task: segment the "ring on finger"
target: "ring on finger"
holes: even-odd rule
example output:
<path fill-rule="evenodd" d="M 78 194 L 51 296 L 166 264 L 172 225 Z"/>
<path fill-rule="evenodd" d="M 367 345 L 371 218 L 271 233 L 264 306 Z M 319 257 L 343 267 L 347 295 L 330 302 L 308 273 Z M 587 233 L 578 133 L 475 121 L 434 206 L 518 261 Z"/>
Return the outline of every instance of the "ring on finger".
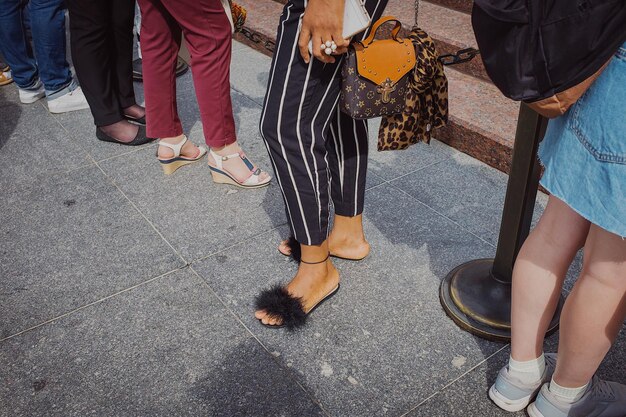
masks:
<path fill-rule="evenodd" d="M 332 53 L 336 51 L 338 47 L 334 41 L 326 41 L 325 43 L 321 45 L 321 49 L 323 50 L 326 55 L 332 55 Z"/>

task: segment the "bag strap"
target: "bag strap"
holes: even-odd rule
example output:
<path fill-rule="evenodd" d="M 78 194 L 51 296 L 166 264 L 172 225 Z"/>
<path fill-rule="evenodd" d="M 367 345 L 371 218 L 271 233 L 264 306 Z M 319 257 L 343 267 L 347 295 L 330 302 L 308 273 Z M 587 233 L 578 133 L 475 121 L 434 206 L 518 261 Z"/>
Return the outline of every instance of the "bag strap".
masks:
<path fill-rule="evenodd" d="M 421 0 L 415 0 L 415 7 L 414 5 L 415 10 L 414 23 L 414 27 L 417 28 L 418 26 L 419 7 L 419 1 Z"/>
<path fill-rule="evenodd" d="M 384 24 L 390 22 L 397 22 L 392 32 L 392 38 L 397 41 L 398 35 L 401 29 L 402 25 L 399 20 L 392 16 L 386 16 L 381 18 L 375 22 L 368 37 L 364 40 L 360 42 L 364 47 L 369 46 L 373 41 L 379 28 Z"/>

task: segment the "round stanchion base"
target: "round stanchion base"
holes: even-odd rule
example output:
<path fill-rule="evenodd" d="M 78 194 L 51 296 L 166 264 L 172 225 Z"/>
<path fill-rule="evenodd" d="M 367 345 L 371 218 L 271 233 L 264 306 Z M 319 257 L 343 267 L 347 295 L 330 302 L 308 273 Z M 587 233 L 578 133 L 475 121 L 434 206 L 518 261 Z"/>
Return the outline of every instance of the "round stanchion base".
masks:
<path fill-rule="evenodd" d="M 440 301 L 448 316 L 459 326 L 463 329 L 482 338 L 494 341 L 509 342 L 511 335 L 510 329 L 511 301 L 511 284 L 497 279 L 492 275 L 493 259 L 479 259 L 462 264 L 450 272 L 442 282 L 440 288 Z M 550 324 L 547 334 L 551 334 L 557 330 L 564 298 L 561 297 L 557 310 Z"/>

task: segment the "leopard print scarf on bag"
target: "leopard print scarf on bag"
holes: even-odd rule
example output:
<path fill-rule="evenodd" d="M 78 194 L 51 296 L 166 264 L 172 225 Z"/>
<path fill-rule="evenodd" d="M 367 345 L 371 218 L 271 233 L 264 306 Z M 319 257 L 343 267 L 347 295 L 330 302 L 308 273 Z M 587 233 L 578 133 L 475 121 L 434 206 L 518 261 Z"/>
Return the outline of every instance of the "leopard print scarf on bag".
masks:
<path fill-rule="evenodd" d="M 420 29 L 414 29 L 409 36 L 415 47 L 417 61 L 413 77 L 411 77 L 409 90 L 406 95 L 406 104 L 404 112 L 400 114 L 383 117 L 379 132 L 378 151 L 405 149 L 411 145 L 421 141 L 430 143 L 432 130 L 446 125 L 448 120 L 448 83 L 434 43 L 428 34 Z"/>

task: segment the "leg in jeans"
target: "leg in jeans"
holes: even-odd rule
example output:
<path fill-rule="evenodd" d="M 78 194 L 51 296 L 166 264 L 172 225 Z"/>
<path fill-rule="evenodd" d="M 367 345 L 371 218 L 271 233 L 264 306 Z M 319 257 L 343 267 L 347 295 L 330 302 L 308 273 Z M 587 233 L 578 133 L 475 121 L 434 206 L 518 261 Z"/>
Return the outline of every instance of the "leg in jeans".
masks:
<path fill-rule="evenodd" d="M 585 246 L 583 269 L 579 278 L 565 305 L 561 316 L 559 345 L 557 366 L 553 380 L 560 386 L 571 388 L 580 387 L 589 382 L 614 341 L 626 317 L 626 240 L 604 230 L 592 224 Z"/>
<path fill-rule="evenodd" d="M 132 74 L 133 42 L 133 28 L 135 8 L 133 1 L 123 0 L 112 0 L 111 3 L 113 17 L 111 26 L 112 36 L 112 44 L 114 48 L 113 61 L 113 76 L 116 81 L 116 87 L 119 106 L 123 109 L 136 105 Z"/>
<path fill-rule="evenodd" d="M 141 39 L 144 91 L 146 107 L 147 135 L 151 137 L 162 138 L 178 137 L 184 133 L 177 111 L 175 67 L 181 40 L 181 29 L 160 1 L 156 0 L 140 0 L 139 3 L 142 15 L 141 24 Z"/>
<path fill-rule="evenodd" d="M 192 58 L 191 66 L 195 89 L 201 115 L 206 144 L 213 148 L 219 148 L 236 142 L 236 136 L 230 92 L 230 70 L 232 37 L 230 25 L 220 1 L 212 0 L 161 0 L 164 6 L 181 27 Z M 142 41 L 146 40 L 142 31 Z"/>
<path fill-rule="evenodd" d="M 230 94 L 230 82 L 229 78 L 232 36 L 228 19 L 220 2 L 213 0 L 139 0 L 142 15 L 141 42 L 143 61 L 143 74 L 148 115 L 148 126 L 152 135 L 159 137 L 164 143 L 175 144 L 182 140 L 182 127 L 177 113 L 175 68 L 181 41 L 181 30 L 192 56 L 192 74 L 206 142 L 217 155 L 224 157 L 231 155 L 237 156 L 223 162 L 223 168 L 240 183 L 253 176 L 260 182 L 268 181 L 270 176 L 254 167 L 250 169 L 239 156 L 241 151 L 236 141 L 235 127 Z M 182 153 L 191 157 L 198 155 L 199 149 L 188 141 L 182 149 Z M 170 158 L 173 154 L 171 149 L 161 146 L 158 152 L 159 159 Z M 210 154 L 209 161 L 215 167 L 215 159 Z"/>
<path fill-rule="evenodd" d="M 136 103 L 133 81 L 133 27 L 135 20 L 135 5 L 130 3 L 126 0 L 112 0 L 113 11 L 112 28 L 112 42 L 116 51 L 113 57 L 114 63 L 113 78 L 116 79 L 119 104 L 123 111 L 124 115 L 128 116 L 135 120 L 139 120 L 145 122 L 145 109 Z"/>
<path fill-rule="evenodd" d="M 120 78 L 126 78 L 122 75 L 118 77 L 117 72 L 126 67 L 122 63 L 119 67 L 115 56 L 119 51 L 123 60 L 128 58 L 127 46 L 124 42 L 125 36 L 113 33 L 124 28 L 132 32 L 132 4 L 122 4 L 101 0 L 65 0 L 70 12 L 71 51 L 78 78 L 90 107 L 97 129 L 97 134 L 103 133 L 115 141 L 128 144 L 143 135 L 138 126 L 127 121 L 124 115 L 124 108 L 120 105 L 130 103 L 128 90 L 123 92 L 127 95 L 124 99 L 120 98 Z M 128 65 L 129 76 L 132 76 L 132 69 Z M 114 3 L 119 10 L 112 11 Z M 130 27 L 127 16 L 130 12 Z M 116 35 L 120 40 L 116 46 Z M 130 114 L 136 117 L 140 114 Z M 116 21 L 121 18 L 121 23 Z"/>
<path fill-rule="evenodd" d="M 14 81 L 19 88 L 25 89 L 35 86 L 39 81 L 39 76 L 38 69 L 31 46 L 27 39 L 26 30 L 24 23 L 24 15 L 25 11 L 21 0 L 5 0 L 0 8 L 0 46 L 6 62 L 11 68 Z"/>
<path fill-rule="evenodd" d="M 114 77 L 113 70 L 115 63 L 113 56 L 115 49 L 111 42 L 111 35 L 110 28 L 113 23 L 111 17 L 112 13 L 110 2 L 101 0 L 66 0 L 70 13 L 71 51 L 77 75 L 92 112 L 96 126 L 107 126 L 124 120 L 116 87 L 117 82 Z"/>
<path fill-rule="evenodd" d="M 521 249 L 514 267 L 512 289 L 512 330 L 511 355 L 514 360 L 527 361 L 538 358 L 543 352 L 543 341 L 550 322 L 555 312 L 566 273 L 576 253 L 584 244 L 589 228 L 589 222 L 576 213 L 563 202 L 554 196 L 550 196 L 548 204 L 537 226 L 531 233 Z"/>
<path fill-rule="evenodd" d="M 66 57 L 65 12 L 62 0 L 29 0 L 28 7 L 34 48 L 41 79 L 45 87 L 48 98 L 53 99 L 63 95 L 76 88 L 70 70 Z"/>

